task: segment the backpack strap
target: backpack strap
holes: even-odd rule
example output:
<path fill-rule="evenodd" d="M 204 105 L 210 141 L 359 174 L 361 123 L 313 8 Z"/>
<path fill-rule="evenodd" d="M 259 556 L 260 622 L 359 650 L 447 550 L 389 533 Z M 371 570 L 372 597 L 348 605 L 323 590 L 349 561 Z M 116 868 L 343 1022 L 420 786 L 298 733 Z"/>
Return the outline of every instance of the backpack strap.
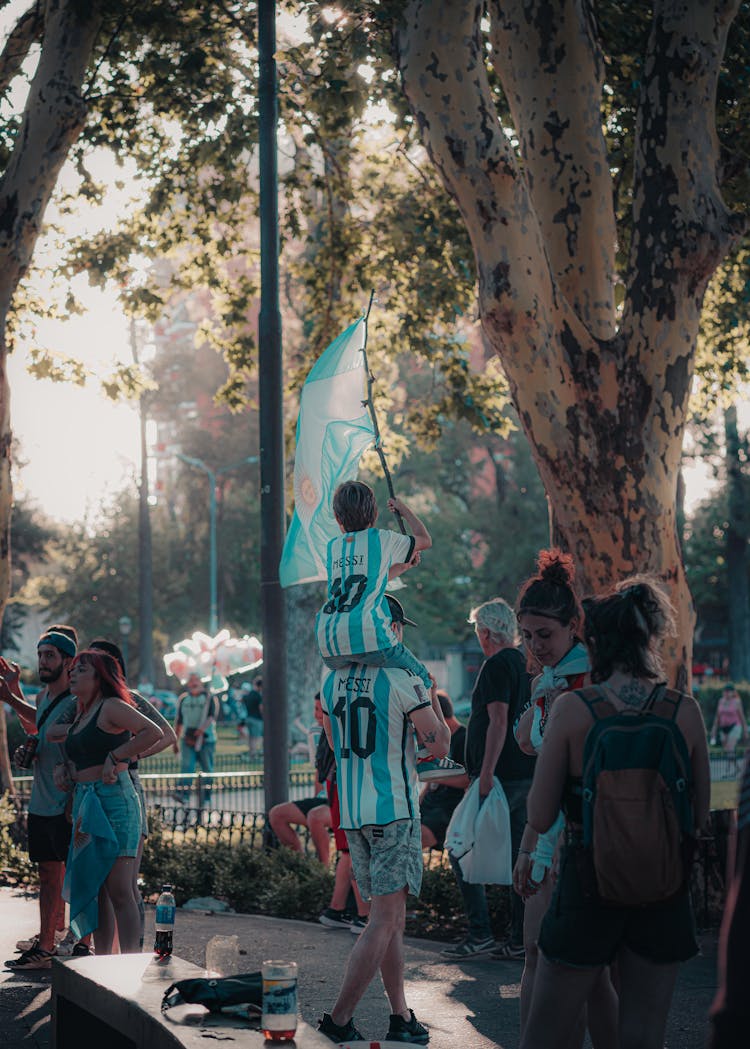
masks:
<path fill-rule="evenodd" d="M 597 685 L 593 685 L 580 690 L 574 690 L 573 694 L 577 695 L 585 705 L 589 711 L 593 720 L 596 721 L 617 714 L 617 710 L 612 703 L 606 696 L 602 688 Z"/>
<path fill-rule="evenodd" d="M 675 720 L 684 695 L 676 690 L 667 688 L 665 682 L 659 682 L 654 688 L 642 708 L 643 713 L 651 714 L 669 720 Z"/>

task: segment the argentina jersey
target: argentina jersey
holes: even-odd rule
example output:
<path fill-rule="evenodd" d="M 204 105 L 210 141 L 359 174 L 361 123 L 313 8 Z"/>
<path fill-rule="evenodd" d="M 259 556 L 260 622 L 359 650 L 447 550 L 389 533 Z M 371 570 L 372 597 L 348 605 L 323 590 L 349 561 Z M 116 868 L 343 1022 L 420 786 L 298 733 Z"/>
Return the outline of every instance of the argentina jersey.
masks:
<path fill-rule="evenodd" d="M 397 642 L 390 625 L 390 613 L 383 605 L 389 570 L 392 565 L 409 561 L 414 553 L 414 538 L 393 531 L 370 528 L 357 532 L 347 533 L 332 540 L 328 543 L 326 565 L 329 597 L 316 618 L 316 634 L 322 657 L 358 655 L 390 648 Z"/>
<path fill-rule="evenodd" d="M 336 762 L 342 829 L 357 829 L 369 825 L 386 825 L 397 820 L 418 818 L 419 810 L 415 747 L 415 733 L 408 716 L 411 712 L 430 705 L 430 698 L 421 680 L 410 672 L 399 669 L 372 668 L 361 664 L 352 664 L 345 669 L 325 672 L 321 689 L 322 706 L 329 718 Z"/>

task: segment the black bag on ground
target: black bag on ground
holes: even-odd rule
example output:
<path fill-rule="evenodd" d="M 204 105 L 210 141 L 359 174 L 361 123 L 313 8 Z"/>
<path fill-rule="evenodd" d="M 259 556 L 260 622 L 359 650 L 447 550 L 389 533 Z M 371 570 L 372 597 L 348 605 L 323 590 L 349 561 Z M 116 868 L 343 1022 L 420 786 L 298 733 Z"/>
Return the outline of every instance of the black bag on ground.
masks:
<path fill-rule="evenodd" d="M 209 978 L 203 977 L 187 979 L 175 982 L 164 992 L 161 1007 L 162 1013 L 174 1006 L 182 1004 L 199 1004 L 216 1014 L 226 1007 L 234 1007 L 245 1004 L 260 1011 L 262 1003 L 262 975 L 260 971 L 220 978 Z"/>

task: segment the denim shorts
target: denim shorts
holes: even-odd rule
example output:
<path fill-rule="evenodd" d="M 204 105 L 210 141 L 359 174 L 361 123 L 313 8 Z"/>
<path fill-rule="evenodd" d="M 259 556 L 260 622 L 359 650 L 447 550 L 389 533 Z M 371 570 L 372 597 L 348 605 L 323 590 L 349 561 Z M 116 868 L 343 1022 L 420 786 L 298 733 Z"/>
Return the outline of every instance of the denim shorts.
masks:
<path fill-rule="evenodd" d="M 108 785 L 99 780 L 84 786 L 93 786 L 117 839 L 119 857 L 136 857 L 139 848 L 141 835 L 141 811 L 137 794 L 127 771 L 123 771 L 118 774 L 117 782 Z M 78 788 L 84 785 L 79 784 L 75 791 L 73 806 L 73 823 L 75 823 L 84 792 Z"/>
<path fill-rule="evenodd" d="M 626 947 L 637 955 L 655 964 L 674 964 L 688 960 L 698 953 L 691 903 L 687 889 L 668 901 L 643 907 L 624 907 L 605 904 L 582 888 L 587 879 L 584 867 L 584 854 L 580 846 L 568 844 L 563 848 L 556 888 L 541 927 L 538 944 L 540 950 L 548 961 L 575 968 L 594 968 L 610 964 L 615 960 L 619 948 Z"/>
<path fill-rule="evenodd" d="M 141 837 L 147 838 L 149 832 L 146 802 L 144 789 L 137 769 L 130 769 L 129 774 L 138 798 L 141 814 Z"/>
<path fill-rule="evenodd" d="M 411 894 L 417 896 L 421 887 L 423 868 L 420 821 L 407 819 L 393 822 L 384 826 L 368 825 L 356 830 L 346 830 L 355 878 L 363 899 L 391 894 L 407 887 Z"/>

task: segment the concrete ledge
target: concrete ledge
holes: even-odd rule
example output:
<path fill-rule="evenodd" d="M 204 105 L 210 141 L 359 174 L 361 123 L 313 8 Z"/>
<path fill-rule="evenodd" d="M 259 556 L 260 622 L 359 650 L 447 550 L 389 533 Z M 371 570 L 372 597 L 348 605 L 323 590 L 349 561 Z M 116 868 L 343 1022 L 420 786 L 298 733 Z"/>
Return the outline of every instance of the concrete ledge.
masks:
<path fill-rule="evenodd" d="M 200 1006 L 180 1006 L 162 1015 L 161 1003 L 164 992 L 174 981 L 203 975 L 203 969 L 173 956 L 167 965 L 154 965 L 150 953 L 76 959 L 68 961 L 52 960 L 52 1049 L 79 1049 L 83 1046 L 95 1045 L 107 1049 L 205 1049 L 207 1037 L 215 1037 L 221 1030 L 221 1040 L 242 1049 L 260 1049 L 269 1045 L 258 1030 L 251 1028 L 241 1019 L 210 1014 Z M 331 1042 L 301 1021 L 293 1044 L 301 1049 L 331 1049 Z"/>

